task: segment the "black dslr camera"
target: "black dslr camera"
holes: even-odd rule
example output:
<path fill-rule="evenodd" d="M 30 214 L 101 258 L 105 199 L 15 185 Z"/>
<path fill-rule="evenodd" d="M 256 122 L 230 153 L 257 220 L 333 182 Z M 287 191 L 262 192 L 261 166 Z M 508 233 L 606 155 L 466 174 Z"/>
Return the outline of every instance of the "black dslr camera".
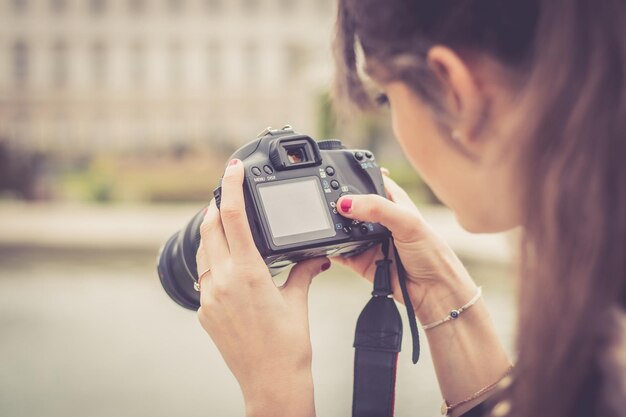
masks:
<path fill-rule="evenodd" d="M 255 244 L 273 276 L 292 263 L 319 256 L 351 256 L 362 252 L 388 238 L 391 233 L 380 224 L 362 223 L 341 217 L 336 208 L 336 201 L 345 194 L 375 194 L 386 196 L 382 176 L 373 154 L 365 150 L 347 150 L 339 140 L 314 141 L 311 137 L 296 133 L 289 125 L 280 130 L 266 129 L 259 137 L 235 152 L 230 159 L 238 158 L 243 162 L 245 173 L 243 188 L 247 215 Z M 199 306 L 199 294 L 196 290 L 197 275 L 196 254 L 200 239 L 200 226 L 205 214 L 201 210 L 184 229 L 172 236 L 162 248 L 158 260 L 158 272 L 162 285 L 170 297 L 183 307 L 196 310 Z M 216 202 L 220 207 L 221 186 L 214 191 Z"/>

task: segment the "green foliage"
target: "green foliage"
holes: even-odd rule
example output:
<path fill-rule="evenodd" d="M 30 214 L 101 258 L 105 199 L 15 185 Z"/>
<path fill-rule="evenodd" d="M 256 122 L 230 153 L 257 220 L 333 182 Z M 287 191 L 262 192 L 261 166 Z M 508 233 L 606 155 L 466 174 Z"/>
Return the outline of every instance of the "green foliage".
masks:
<path fill-rule="evenodd" d="M 320 139 L 333 138 L 336 136 L 337 128 L 337 120 L 331 97 L 328 93 L 323 93 L 318 96 L 318 111 L 317 116 L 318 126 L 318 130 L 317 134 Z"/>
<path fill-rule="evenodd" d="M 207 153 L 177 153 L 167 155 L 146 155 L 133 157 L 116 155 L 100 156 L 91 160 L 85 167 L 67 172 L 59 180 L 57 194 L 64 199 L 95 202 L 124 201 L 147 202 L 205 202 L 212 198 L 212 193 L 222 172 L 224 162 Z"/>
<path fill-rule="evenodd" d="M 429 204 L 439 204 L 440 202 L 428 186 L 416 172 L 412 166 L 403 158 L 399 158 L 395 159 L 387 159 L 381 161 L 381 165 L 388 169 L 390 172 L 390 177 L 409 194 L 414 202 L 418 204 L 422 203 Z"/>
<path fill-rule="evenodd" d="M 114 189 L 111 178 L 104 174 L 93 169 L 80 172 L 73 172 L 62 176 L 57 186 L 58 188 L 57 193 L 65 199 L 71 200 L 97 202 L 110 202 L 114 197 Z"/>

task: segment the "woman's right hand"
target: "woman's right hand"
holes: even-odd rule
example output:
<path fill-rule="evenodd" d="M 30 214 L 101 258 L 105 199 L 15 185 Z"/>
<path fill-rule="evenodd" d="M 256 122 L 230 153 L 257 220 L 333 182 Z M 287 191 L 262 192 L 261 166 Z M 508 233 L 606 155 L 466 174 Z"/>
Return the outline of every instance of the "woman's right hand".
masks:
<path fill-rule="evenodd" d="M 385 175 L 384 180 L 389 200 L 375 194 L 343 196 L 337 203 L 339 213 L 347 218 L 368 222 L 380 223 L 390 230 L 407 275 L 407 289 L 416 314 L 421 323 L 425 324 L 442 319 L 452 310 L 464 304 L 476 294 L 476 287 L 462 263 L 447 244 L 431 229 L 405 191 Z M 373 281 L 376 268 L 375 261 L 383 258 L 379 246 L 356 256 L 347 258 L 334 256 L 333 260 L 350 268 L 370 281 Z M 396 268 L 392 267 L 392 286 L 397 301 L 404 302 L 399 286 Z"/>

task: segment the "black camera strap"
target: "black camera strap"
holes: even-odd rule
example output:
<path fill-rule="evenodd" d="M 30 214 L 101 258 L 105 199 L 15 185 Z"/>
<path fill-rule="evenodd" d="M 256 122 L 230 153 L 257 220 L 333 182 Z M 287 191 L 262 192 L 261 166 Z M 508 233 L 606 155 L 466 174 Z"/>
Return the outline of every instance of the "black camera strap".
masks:
<path fill-rule="evenodd" d="M 398 354 L 401 349 L 403 327 L 399 311 L 393 299 L 393 292 L 391 286 L 391 261 L 389 257 L 389 239 L 382 242 L 383 259 L 376 262 L 376 269 L 372 297 L 361 313 L 357 322 L 354 345 L 355 349 L 353 407 L 352 417 L 392 417 L 394 413 L 395 387 Z M 413 363 L 418 362 L 420 350 L 416 319 L 406 286 L 406 273 L 392 239 L 393 249 L 399 282 L 407 310 L 413 342 Z"/>

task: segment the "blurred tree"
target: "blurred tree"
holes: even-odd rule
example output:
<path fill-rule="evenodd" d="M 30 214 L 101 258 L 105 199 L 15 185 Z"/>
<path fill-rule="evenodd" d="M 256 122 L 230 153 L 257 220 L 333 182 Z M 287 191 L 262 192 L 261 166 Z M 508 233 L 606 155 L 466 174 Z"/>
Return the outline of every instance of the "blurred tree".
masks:
<path fill-rule="evenodd" d="M 388 127 L 378 114 L 372 114 L 366 116 L 362 123 L 362 131 L 364 144 L 364 148 L 371 150 L 375 154 L 379 154 L 381 143 L 385 143 L 385 136 L 388 136 Z"/>
<path fill-rule="evenodd" d="M 326 92 L 323 93 L 318 96 L 318 110 L 317 114 L 318 124 L 318 139 L 334 138 L 337 133 L 337 122 L 334 109 L 330 95 Z"/>
<path fill-rule="evenodd" d="M 6 141 L 0 138 L 0 193 L 13 195 L 21 199 L 31 200 L 47 198 L 49 193 L 42 186 L 47 164 L 47 159 L 42 155 L 35 152 L 31 153 L 14 149 L 9 146 Z"/>

